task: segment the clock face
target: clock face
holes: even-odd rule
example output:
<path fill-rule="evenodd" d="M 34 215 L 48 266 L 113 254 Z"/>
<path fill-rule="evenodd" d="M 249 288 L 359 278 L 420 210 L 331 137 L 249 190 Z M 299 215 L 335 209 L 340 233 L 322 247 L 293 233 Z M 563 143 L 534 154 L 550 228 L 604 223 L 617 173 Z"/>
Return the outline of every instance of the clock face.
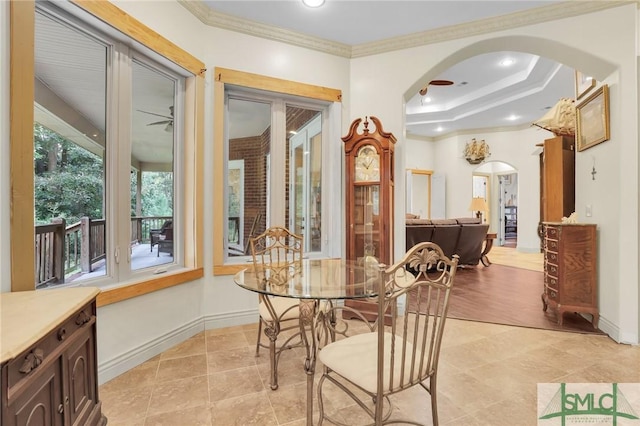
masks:
<path fill-rule="evenodd" d="M 380 158 L 374 146 L 366 145 L 359 149 L 358 153 L 355 160 L 355 182 L 361 182 L 380 181 Z"/>

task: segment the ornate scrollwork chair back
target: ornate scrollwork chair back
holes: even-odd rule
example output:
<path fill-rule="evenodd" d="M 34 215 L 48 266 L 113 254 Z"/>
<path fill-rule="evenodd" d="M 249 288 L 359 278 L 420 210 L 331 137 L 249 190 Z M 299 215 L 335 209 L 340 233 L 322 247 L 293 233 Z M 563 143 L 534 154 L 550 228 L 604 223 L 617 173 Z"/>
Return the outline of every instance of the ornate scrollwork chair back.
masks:
<path fill-rule="evenodd" d="M 250 240 L 250 247 L 255 270 L 263 277 L 263 282 L 277 292 L 278 287 L 282 287 L 283 292 L 291 276 L 301 270 L 303 251 L 303 236 L 291 233 L 286 227 L 269 227 L 261 234 Z M 288 349 L 302 345 L 299 331 L 288 336 L 284 342 L 278 345 L 277 340 L 281 332 L 298 328 L 299 312 L 298 300 L 293 298 L 279 297 L 272 297 L 259 294 L 259 326 L 256 347 L 256 356 L 259 356 L 259 351 L 261 347 L 269 349 L 271 373 L 271 388 L 275 390 L 278 386 L 277 377 L 278 360 L 282 351 Z M 265 344 L 261 341 L 263 328 L 269 339 L 269 343 Z"/>
<path fill-rule="evenodd" d="M 401 260 L 386 269 L 379 283 L 378 300 L 378 318 L 382 318 L 384 312 L 391 311 L 391 325 L 373 327 L 372 331 L 354 335 L 328 344 L 319 351 L 319 358 L 324 366 L 323 374 L 317 387 L 321 425 L 325 418 L 336 424 L 345 424 L 324 414 L 323 387 L 326 381 L 333 383 L 358 403 L 377 425 L 396 423 L 420 424 L 414 419 L 391 418 L 393 411 L 389 396 L 414 386 L 419 385 L 430 394 L 433 424 L 438 425 L 436 382 L 440 349 L 449 302 L 449 298 L 458 262 L 457 254 L 449 260 L 437 244 L 426 242 L 412 247 Z M 355 385 L 360 390 L 353 393 L 351 385 Z M 403 312 L 399 312 L 399 306 L 404 306 Z M 371 400 L 376 402 L 371 409 Z M 366 394 L 368 398 L 362 398 L 362 393 Z"/>

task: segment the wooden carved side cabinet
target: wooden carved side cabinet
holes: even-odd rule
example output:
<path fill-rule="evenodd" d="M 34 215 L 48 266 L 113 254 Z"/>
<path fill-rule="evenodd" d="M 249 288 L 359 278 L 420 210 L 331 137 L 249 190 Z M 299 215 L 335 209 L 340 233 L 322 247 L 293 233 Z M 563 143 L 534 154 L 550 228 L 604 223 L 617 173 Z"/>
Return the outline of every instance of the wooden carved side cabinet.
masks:
<path fill-rule="evenodd" d="M 591 314 L 593 327 L 597 328 L 599 319 L 597 286 L 596 225 L 592 224 L 568 224 L 552 222 L 543 222 L 544 243 L 544 291 L 542 295 L 543 310 L 550 306 L 557 311 L 558 324 L 562 325 L 564 312 L 578 312 Z"/>
<path fill-rule="evenodd" d="M 89 426 L 104 425 L 108 422 L 102 414 L 98 393 L 96 353 L 96 308 L 95 299 L 100 290 L 93 288 L 70 288 L 66 289 L 17 292 L 0 294 L 0 305 L 2 313 L 0 356 L 1 408 L 1 425 L 6 426 Z"/>

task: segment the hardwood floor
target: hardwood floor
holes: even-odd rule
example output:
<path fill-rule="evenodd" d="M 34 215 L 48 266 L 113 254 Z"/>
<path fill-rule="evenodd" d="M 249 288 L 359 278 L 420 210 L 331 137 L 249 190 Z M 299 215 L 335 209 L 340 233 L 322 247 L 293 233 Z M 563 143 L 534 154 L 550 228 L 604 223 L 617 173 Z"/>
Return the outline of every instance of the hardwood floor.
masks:
<path fill-rule="evenodd" d="M 543 283 L 542 262 L 542 253 L 520 253 L 511 248 L 498 247 L 488 255 L 493 264 L 488 267 L 481 266 L 460 268 L 457 272 L 450 302 L 449 317 L 502 324 L 554 330 L 594 333 L 602 333 L 598 330 L 594 329 L 590 322 L 577 313 L 565 313 L 563 326 L 558 325 L 556 314 L 550 309 L 543 313 L 541 298 Z"/>

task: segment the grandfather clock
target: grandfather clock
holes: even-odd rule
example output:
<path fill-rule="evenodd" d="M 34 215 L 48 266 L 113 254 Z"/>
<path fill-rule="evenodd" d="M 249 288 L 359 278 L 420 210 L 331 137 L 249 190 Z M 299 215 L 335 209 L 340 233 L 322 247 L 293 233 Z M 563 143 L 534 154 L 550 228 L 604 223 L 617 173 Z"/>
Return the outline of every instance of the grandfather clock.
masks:
<path fill-rule="evenodd" d="M 362 133 L 357 132 L 363 119 L 357 118 L 351 125 L 348 134 L 342 138 L 345 144 L 346 178 L 346 260 L 358 262 L 366 266 L 375 267 L 379 263 L 390 265 L 393 261 L 393 226 L 394 218 L 393 205 L 394 183 L 394 146 L 396 139 L 393 134 L 385 132 L 379 119 L 370 115 L 364 119 Z M 375 320 L 377 313 L 375 304 L 363 301 L 347 301 L 348 305 L 366 313 L 369 319 Z M 355 282 L 367 281 L 366 267 L 362 275 L 350 277 Z M 369 130 L 370 119 L 376 129 Z"/>

